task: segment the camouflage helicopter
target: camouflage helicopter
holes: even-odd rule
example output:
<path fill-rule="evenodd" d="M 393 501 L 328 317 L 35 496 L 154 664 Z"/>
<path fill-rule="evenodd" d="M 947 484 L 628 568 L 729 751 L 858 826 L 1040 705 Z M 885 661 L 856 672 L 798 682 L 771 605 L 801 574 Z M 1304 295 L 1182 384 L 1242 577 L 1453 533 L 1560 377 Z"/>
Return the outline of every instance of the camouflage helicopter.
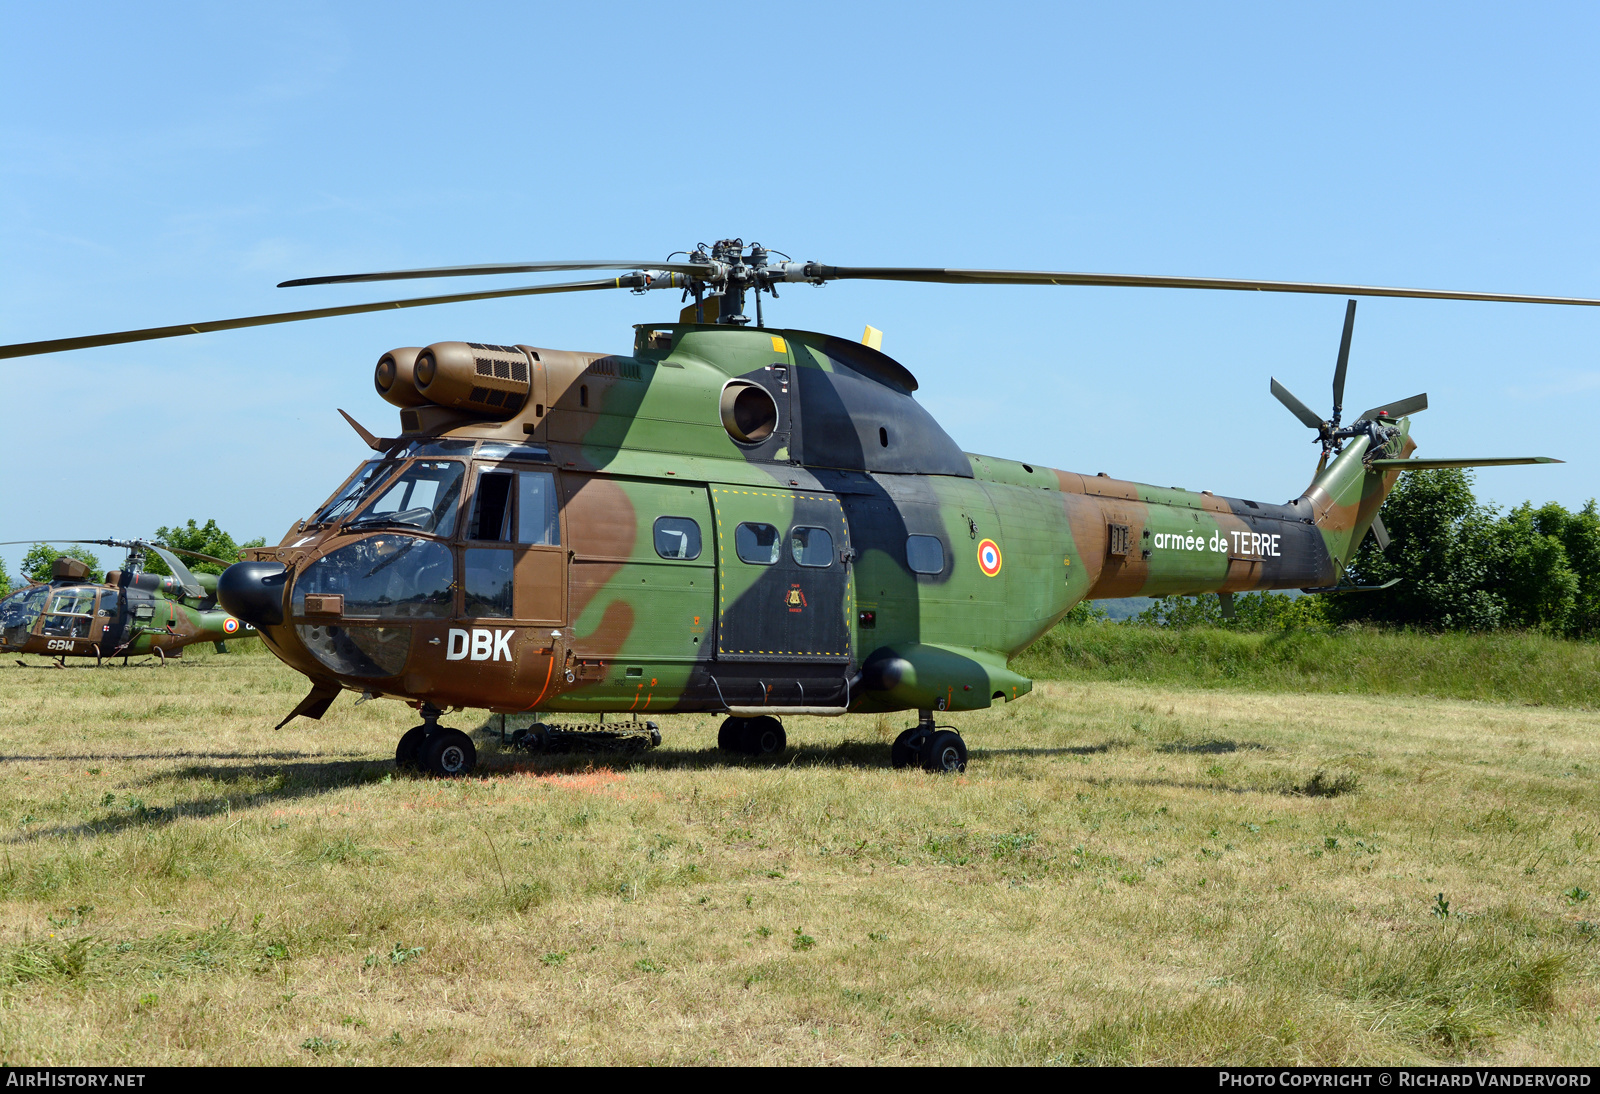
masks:
<path fill-rule="evenodd" d="M 191 573 L 176 556 L 180 553 L 228 566 L 228 561 L 192 551 L 169 548 L 145 540 L 51 540 L 116 547 L 127 550 L 122 569 L 106 572 L 103 582 L 90 582 L 88 566 L 79 559 L 64 556 L 53 560 L 50 582 L 29 585 L 0 600 L 0 651 L 55 656 L 60 667 L 68 656 L 95 657 L 97 665 L 106 658 L 154 654 L 162 665 L 170 657 L 181 657 L 184 646 L 207 640 L 221 648 L 225 639 L 253 635 L 255 629 L 216 605 L 217 575 Z M 143 572 L 148 553 L 154 553 L 171 569 L 171 576 Z"/>
<path fill-rule="evenodd" d="M 784 715 L 916 711 L 919 719 L 892 744 L 892 763 L 950 772 L 966 766 L 965 741 L 936 717 L 1017 700 L 1032 686 L 1007 663 L 1085 598 L 1233 592 L 1270 589 L 1347 590 L 1346 565 L 1369 530 L 1384 538 L 1376 512 L 1403 469 L 1550 462 L 1547 458 L 1415 459 L 1410 416 L 1428 405 L 1424 394 L 1371 408 L 1344 425 L 1343 396 L 1355 310 L 1350 300 L 1333 381 L 1333 413 L 1324 420 L 1273 379 L 1271 391 L 1316 434 L 1323 457 L 1303 494 L 1282 505 L 1151 486 L 963 452 L 914 397 L 918 381 L 868 333 L 862 341 L 765 325 L 761 299 L 784 285 L 858 279 L 967 284 L 1117 285 L 1596 305 L 1589 299 L 1265 281 L 1048 272 L 829 266 L 727 239 L 667 262 L 601 261 L 493 264 L 307 278 L 283 286 L 570 270 L 631 270 L 605 278 L 323 308 L 0 347 L 7 357 L 412 306 L 596 290 L 682 290 L 677 321 L 636 325 L 631 352 L 602 353 L 450 340 L 383 353 L 373 374 L 377 394 L 399 409 L 399 435 L 379 438 L 345 415 L 374 453 L 274 547 L 252 549 L 218 581 L 219 600 L 312 685 L 289 717 L 319 718 L 342 690 L 408 702 L 424 720 L 399 740 L 396 763 L 450 776 L 472 769 L 476 751 L 465 734 L 438 724 L 444 710 L 471 706 L 499 712 L 722 713 L 721 747 L 758 756 L 785 748 Z"/>

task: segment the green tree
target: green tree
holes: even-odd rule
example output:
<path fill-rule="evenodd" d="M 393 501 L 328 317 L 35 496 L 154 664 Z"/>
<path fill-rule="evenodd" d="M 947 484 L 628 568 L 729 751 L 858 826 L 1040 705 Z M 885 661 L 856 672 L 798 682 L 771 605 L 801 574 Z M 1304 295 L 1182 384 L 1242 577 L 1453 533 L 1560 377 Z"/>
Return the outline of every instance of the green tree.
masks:
<path fill-rule="evenodd" d="M 1568 553 L 1560 533 L 1573 515 L 1553 502 L 1536 511 L 1530 503 L 1524 503 L 1497 521 L 1492 530 L 1495 559 L 1491 586 L 1505 604 L 1501 625 L 1570 633 L 1581 582 L 1569 563 Z"/>
<path fill-rule="evenodd" d="M 240 547 L 263 546 L 266 540 L 260 537 L 238 545 L 229 534 L 218 527 L 214 519 L 209 519 L 202 527 L 192 518 L 185 524 L 169 528 L 164 526 L 157 529 L 156 541 L 166 547 L 198 552 L 226 561 L 222 565 L 182 556 L 185 566 L 193 572 L 220 574 L 226 565 L 238 561 Z M 152 554 L 146 561 L 146 572 L 165 574 L 171 572 L 160 558 Z"/>
<path fill-rule="evenodd" d="M 8 595 L 12 590 L 12 581 L 6 567 L 3 559 L 0 559 L 0 598 Z"/>
<path fill-rule="evenodd" d="M 1084 625 L 1092 623 L 1100 623 L 1106 621 L 1108 617 L 1108 613 L 1091 601 L 1085 600 L 1077 604 L 1063 617 L 1062 622 L 1073 625 Z"/>
<path fill-rule="evenodd" d="M 1574 513 L 1555 503 L 1550 503 L 1530 513 L 1533 528 L 1542 534 L 1560 541 L 1575 584 L 1571 607 L 1567 615 L 1565 630 L 1571 636 L 1591 636 L 1600 634 L 1600 517 L 1595 500 L 1591 499 L 1582 509 Z"/>
<path fill-rule="evenodd" d="M 1375 537 L 1367 536 L 1350 563 L 1349 577 L 1355 584 L 1378 585 L 1398 576 L 1400 583 L 1383 591 L 1345 594 L 1329 598 L 1328 613 L 1336 621 L 1355 620 L 1439 629 L 1489 630 L 1503 625 L 1509 619 L 1506 598 L 1495 590 L 1495 581 L 1507 567 L 1502 564 L 1510 537 L 1497 532 L 1495 510 L 1479 504 L 1473 493 L 1471 473 L 1460 469 L 1420 470 L 1403 474 L 1380 511 L 1392 541 L 1387 551 L 1378 551 Z M 1550 559 L 1533 551 L 1516 572 L 1550 566 Z"/>
<path fill-rule="evenodd" d="M 80 546 L 75 546 L 67 551 L 61 551 L 45 543 L 34 543 L 21 561 L 20 572 L 33 582 L 49 582 L 51 575 L 51 568 L 54 561 L 61 557 L 71 557 L 83 562 L 88 567 L 90 580 L 97 581 L 104 575 L 101 564 L 95 554 Z"/>
<path fill-rule="evenodd" d="M 1197 626 L 1215 626 L 1238 630 L 1264 632 L 1323 627 L 1328 624 L 1325 599 L 1318 596 L 1299 596 L 1268 592 L 1235 594 L 1233 619 L 1223 618 L 1220 597 L 1213 594 L 1169 597 L 1157 600 L 1151 607 L 1128 621 L 1136 625 L 1180 627 Z"/>

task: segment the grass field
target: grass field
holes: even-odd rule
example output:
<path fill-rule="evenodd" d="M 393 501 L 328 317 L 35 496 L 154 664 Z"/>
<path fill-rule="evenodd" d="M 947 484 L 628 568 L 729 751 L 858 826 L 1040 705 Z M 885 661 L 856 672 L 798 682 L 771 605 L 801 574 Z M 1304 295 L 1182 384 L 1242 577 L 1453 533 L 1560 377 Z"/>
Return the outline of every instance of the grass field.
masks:
<path fill-rule="evenodd" d="M 269 729 L 304 694 L 303 682 L 263 653 L 206 654 L 174 667 L 0 668 L 0 1058 L 11 1064 L 80 1063 L 1324 1063 L 1458 1061 L 1594 1063 L 1600 1033 L 1600 878 L 1596 878 L 1600 715 L 1580 703 L 1544 705 L 1187 683 L 1046 682 L 1018 704 L 958 718 L 973 755 L 964 778 L 889 769 L 886 744 L 905 719 L 787 719 L 792 749 L 775 763 L 725 758 L 714 750 L 715 718 L 666 718 L 664 747 L 636 758 L 522 760 L 479 731 L 481 771 L 457 783 L 393 775 L 390 757 L 412 713 L 395 703 L 338 701 L 324 720 Z M 461 712 L 446 724 L 480 727 L 482 712 Z"/>

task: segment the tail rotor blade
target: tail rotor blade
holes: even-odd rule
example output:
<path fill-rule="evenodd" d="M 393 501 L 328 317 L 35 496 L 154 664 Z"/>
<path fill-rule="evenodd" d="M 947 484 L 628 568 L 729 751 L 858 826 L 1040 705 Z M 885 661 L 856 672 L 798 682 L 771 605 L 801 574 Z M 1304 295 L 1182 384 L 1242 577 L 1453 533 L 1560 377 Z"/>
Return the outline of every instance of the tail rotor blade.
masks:
<path fill-rule="evenodd" d="M 1390 543 L 1390 537 L 1381 519 L 1381 515 L 1375 515 L 1371 526 L 1371 530 L 1380 552 L 1386 551 Z"/>
<path fill-rule="evenodd" d="M 1271 393 L 1305 425 L 1320 432 L 1324 425 L 1324 421 L 1273 377 L 1271 383 Z"/>
<path fill-rule="evenodd" d="M 1374 420 L 1381 415 L 1390 419 L 1396 419 L 1428 409 L 1428 398 L 1426 392 L 1415 396 L 1390 403 L 1362 412 L 1361 419 Z"/>
<path fill-rule="evenodd" d="M 1337 426 L 1341 416 L 1343 396 L 1357 301 L 1351 298 L 1347 303 L 1347 309 L 1333 383 L 1333 423 Z"/>

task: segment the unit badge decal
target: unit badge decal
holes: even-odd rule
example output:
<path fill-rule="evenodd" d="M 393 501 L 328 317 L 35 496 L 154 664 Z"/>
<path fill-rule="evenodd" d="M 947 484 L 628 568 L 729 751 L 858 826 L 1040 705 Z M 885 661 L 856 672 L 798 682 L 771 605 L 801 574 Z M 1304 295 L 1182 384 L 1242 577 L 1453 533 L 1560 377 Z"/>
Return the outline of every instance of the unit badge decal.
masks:
<path fill-rule="evenodd" d="M 785 603 L 790 613 L 800 613 L 807 605 L 807 601 L 799 584 L 793 584 L 785 597 Z"/>

